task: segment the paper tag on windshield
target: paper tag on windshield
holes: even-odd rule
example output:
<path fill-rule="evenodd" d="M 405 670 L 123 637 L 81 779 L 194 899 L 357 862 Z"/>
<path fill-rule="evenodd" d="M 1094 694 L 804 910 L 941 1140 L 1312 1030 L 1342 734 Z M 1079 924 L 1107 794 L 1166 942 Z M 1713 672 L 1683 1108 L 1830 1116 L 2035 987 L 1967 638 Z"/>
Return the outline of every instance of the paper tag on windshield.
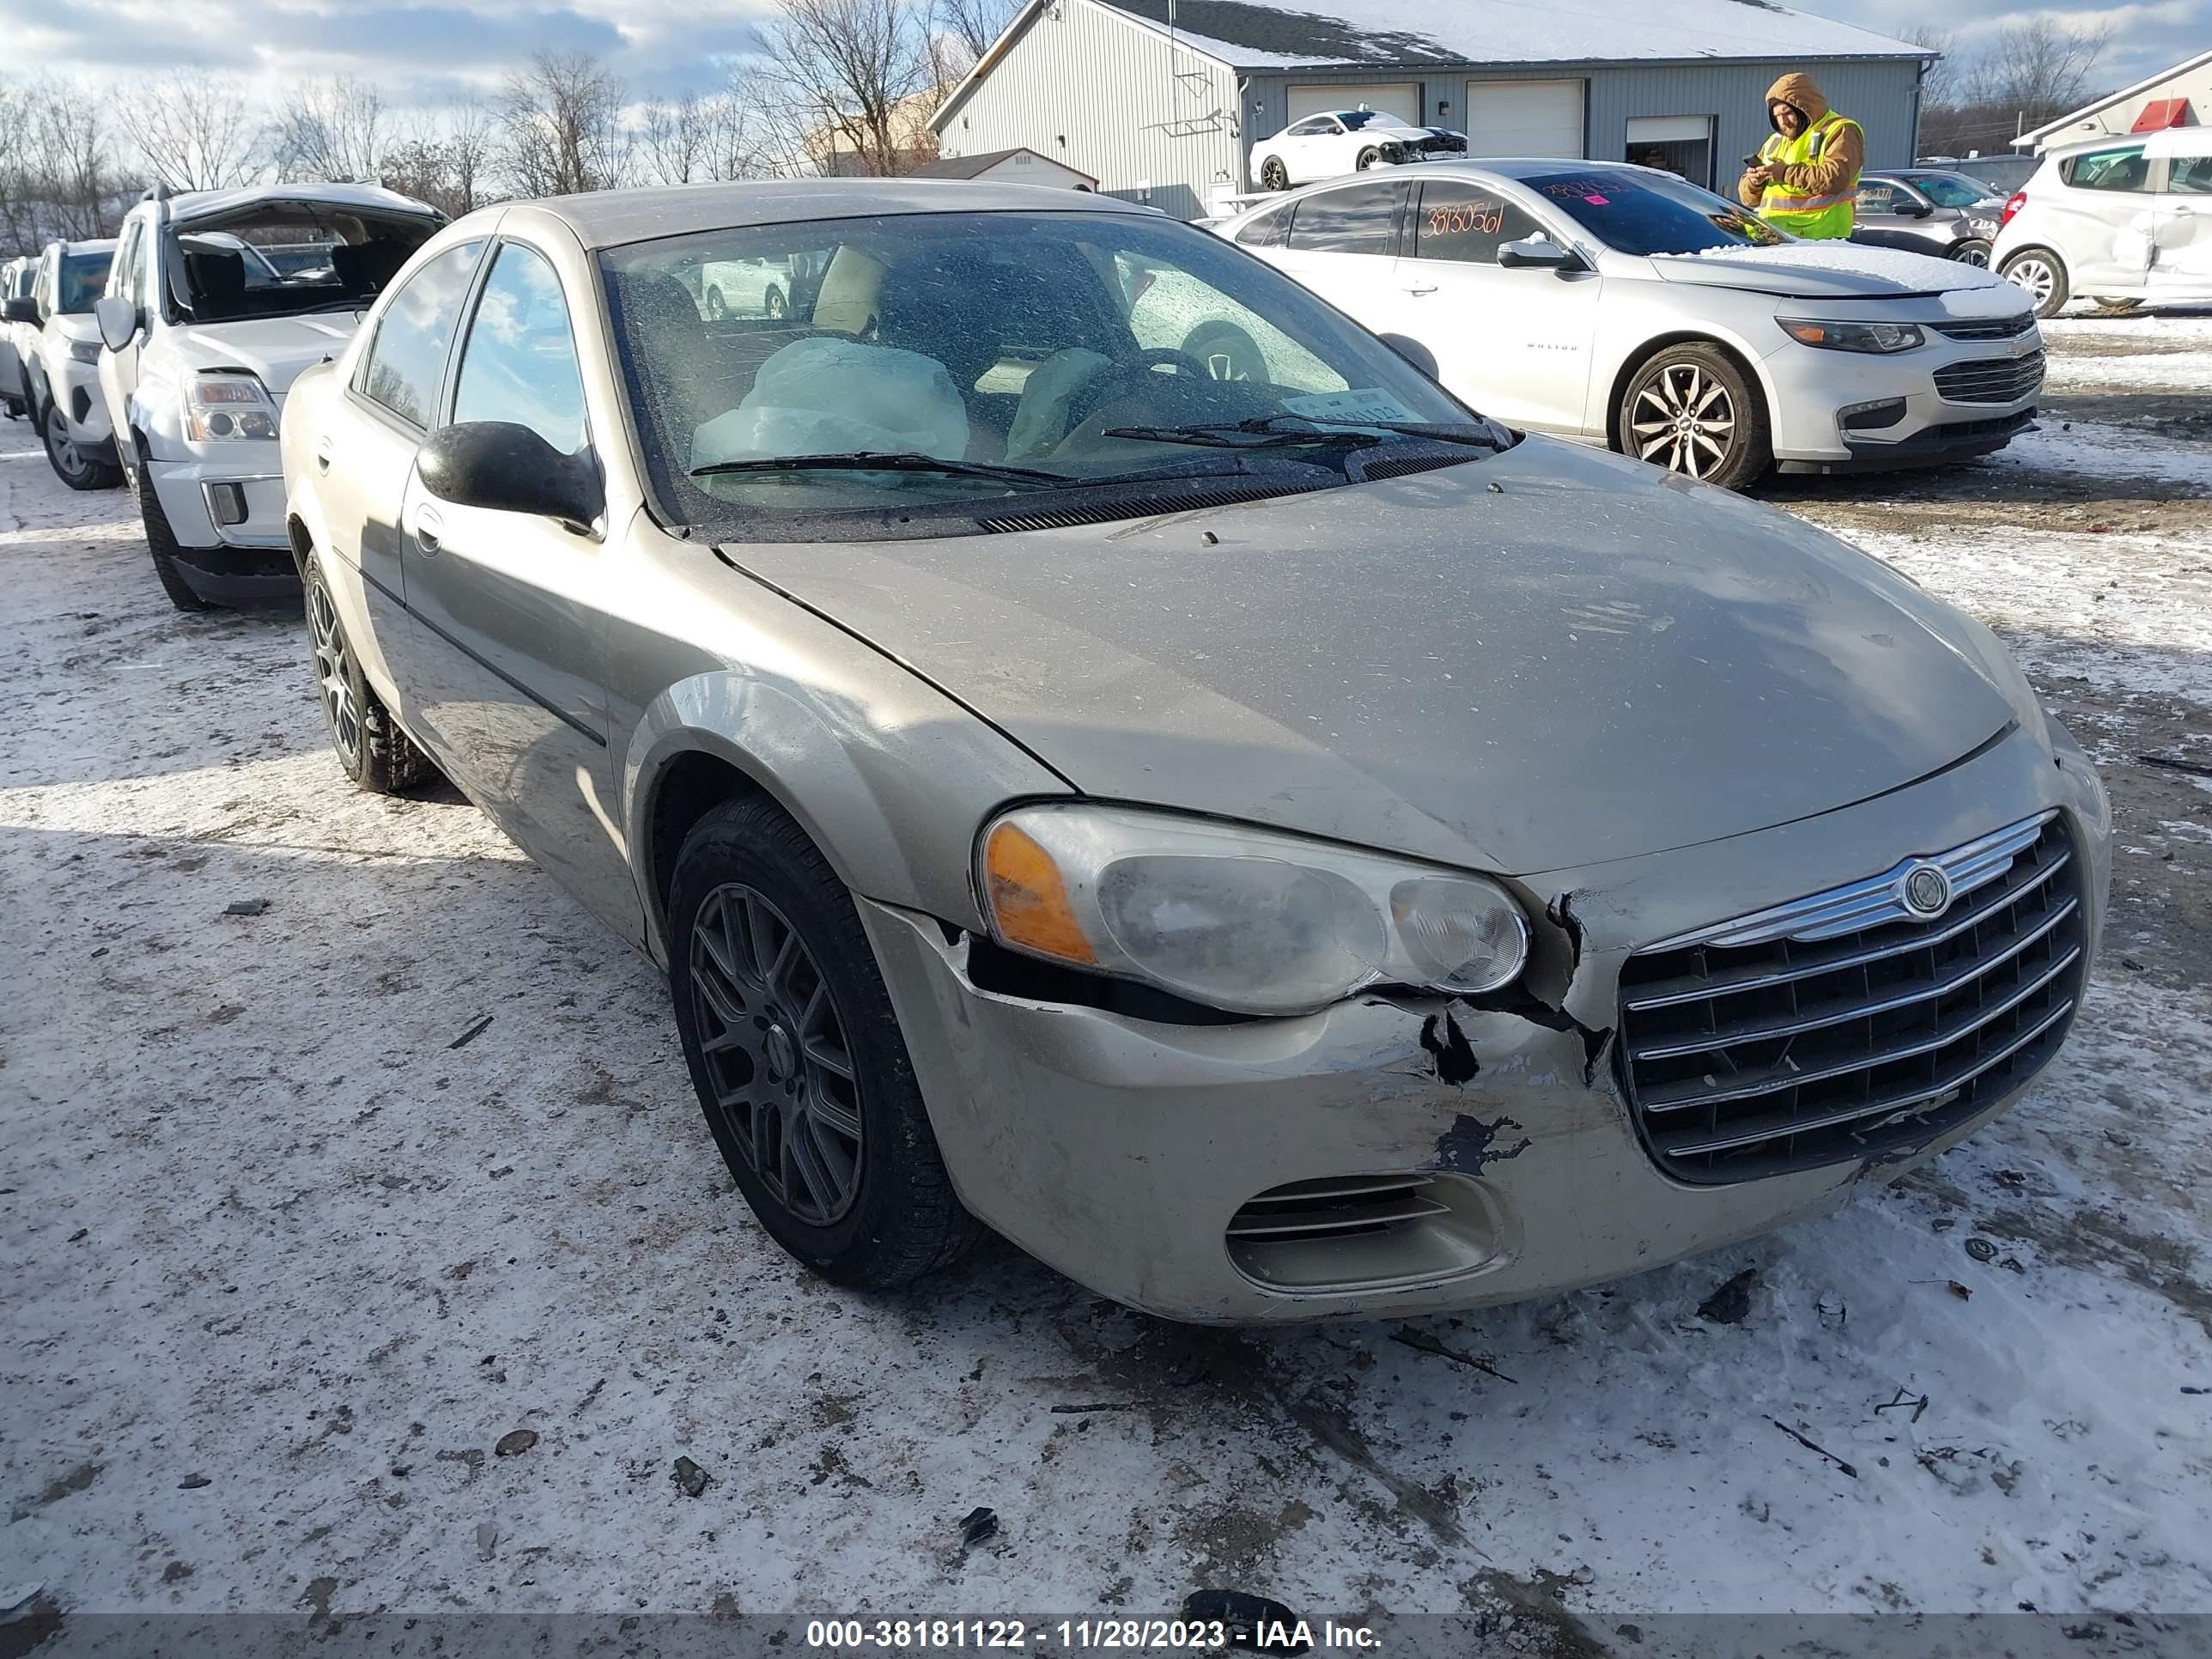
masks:
<path fill-rule="evenodd" d="M 1302 395 L 1284 399 L 1283 407 L 1286 411 L 1316 420 L 1357 422 L 1363 421 L 1409 422 L 1419 417 L 1380 388 L 1359 388 L 1336 392 Z"/>

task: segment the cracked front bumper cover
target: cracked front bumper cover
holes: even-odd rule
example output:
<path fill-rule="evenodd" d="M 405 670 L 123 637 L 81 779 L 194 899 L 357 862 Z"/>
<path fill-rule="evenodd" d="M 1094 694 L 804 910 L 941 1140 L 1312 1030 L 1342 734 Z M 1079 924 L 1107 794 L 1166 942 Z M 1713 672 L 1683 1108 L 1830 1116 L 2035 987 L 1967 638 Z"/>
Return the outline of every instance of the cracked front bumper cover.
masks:
<path fill-rule="evenodd" d="M 1261 1323 L 1414 1314 L 1525 1299 L 1632 1274 L 1836 1207 L 1862 1179 L 1887 1180 L 1937 1155 L 2015 1103 L 2027 1083 L 1916 1146 L 1723 1185 L 1689 1185 L 1664 1174 L 1642 1144 L 1609 1057 L 1621 968 L 1635 945 L 1802 896 L 1901 854 L 1941 849 L 2053 806 L 2067 811 L 2084 859 L 2092 953 L 2109 881 L 2109 810 L 2084 762 L 2017 730 L 1921 784 L 1814 817 L 1721 841 L 1527 878 L 1545 897 L 1532 967 L 1512 1003 L 1484 1008 L 1428 996 L 1369 994 L 1301 1017 L 1202 1026 L 1170 1024 L 978 985 L 968 970 L 970 945 L 928 917 L 874 902 L 860 902 L 954 1187 L 972 1212 L 1031 1254 L 1099 1293 L 1158 1315 L 1200 1323 Z M 1422 1271 L 1325 1285 L 1257 1276 L 1229 1235 L 1240 1217 L 1360 1177 L 1426 1176 L 1455 1248 L 1405 1258 Z"/>
<path fill-rule="evenodd" d="M 1627 1275 L 1832 1207 L 1849 1193 L 1855 1170 L 1831 1170 L 1729 1188 L 1690 1188 L 1662 1176 L 1641 1149 L 1607 1067 L 1593 1065 L 1583 1032 L 1437 1000 L 1361 998 L 1301 1018 L 1207 1027 L 1168 1025 L 979 989 L 964 971 L 965 944 L 950 945 L 929 919 L 866 902 L 860 911 L 889 983 L 949 1171 L 970 1211 L 1025 1249 L 1102 1295 L 1164 1316 L 1199 1322 L 1285 1322 L 1334 1315 L 1409 1314 L 1510 1301 Z M 1226 1235 L 1239 1210 L 1260 1194 L 1294 1183 L 1398 1171 L 1448 1176 L 1488 1244 L 1427 1281 L 1292 1291 L 1257 1283 L 1232 1258 Z"/>

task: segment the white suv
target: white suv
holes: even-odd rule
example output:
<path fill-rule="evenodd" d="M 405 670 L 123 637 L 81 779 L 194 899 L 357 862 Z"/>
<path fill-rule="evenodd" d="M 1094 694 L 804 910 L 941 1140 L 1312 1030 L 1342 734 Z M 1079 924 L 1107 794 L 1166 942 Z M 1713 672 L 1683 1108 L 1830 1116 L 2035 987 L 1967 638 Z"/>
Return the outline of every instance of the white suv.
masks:
<path fill-rule="evenodd" d="M 297 374 L 341 352 L 371 302 L 444 219 L 434 208 L 374 185 L 289 185 L 171 196 L 157 186 L 126 216 L 106 296 L 99 301 L 100 379 L 124 468 L 137 497 L 156 574 L 180 611 L 296 598 L 300 586 L 286 529 L 277 432 L 283 399 Z"/>
<path fill-rule="evenodd" d="M 21 356 L 35 337 L 35 329 L 0 316 L 0 411 L 11 420 L 27 418 L 30 412 L 27 379 Z M 27 255 L 0 264 L 0 304 L 9 299 L 30 297 L 37 262 Z"/>
<path fill-rule="evenodd" d="M 29 295 L 7 298 L 3 312 L 9 323 L 29 325 L 15 337 L 31 418 L 40 433 L 50 464 L 61 480 L 74 490 L 110 489 L 120 481 L 96 369 L 101 345 L 91 311 L 106 278 L 114 241 L 49 242 L 38 258 Z"/>
<path fill-rule="evenodd" d="M 2041 167 L 2007 203 L 1990 263 L 2033 297 L 2038 317 L 2051 318 L 2075 295 L 2087 295 L 2106 312 L 2124 312 L 2144 304 L 2212 301 L 2212 131 L 2202 127 L 2086 142 L 2047 152 Z"/>

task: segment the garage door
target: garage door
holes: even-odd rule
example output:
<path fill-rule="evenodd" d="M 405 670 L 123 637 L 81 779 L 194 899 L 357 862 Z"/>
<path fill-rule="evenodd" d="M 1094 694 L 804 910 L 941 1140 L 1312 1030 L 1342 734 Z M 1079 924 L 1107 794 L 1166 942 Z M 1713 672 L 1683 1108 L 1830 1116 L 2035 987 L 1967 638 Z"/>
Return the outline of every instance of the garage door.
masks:
<path fill-rule="evenodd" d="M 1469 81 L 1467 88 L 1468 132 L 1472 155 L 1582 157 L 1584 154 L 1583 83 L 1578 80 L 1511 81 Z"/>
<path fill-rule="evenodd" d="M 1312 114 L 1359 107 L 1363 104 L 1372 109 L 1385 112 L 1413 125 L 1419 125 L 1420 90 L 1418 83 L 1291 86 L 1288 96 L 1289 121 L 1294 123 Z"/>

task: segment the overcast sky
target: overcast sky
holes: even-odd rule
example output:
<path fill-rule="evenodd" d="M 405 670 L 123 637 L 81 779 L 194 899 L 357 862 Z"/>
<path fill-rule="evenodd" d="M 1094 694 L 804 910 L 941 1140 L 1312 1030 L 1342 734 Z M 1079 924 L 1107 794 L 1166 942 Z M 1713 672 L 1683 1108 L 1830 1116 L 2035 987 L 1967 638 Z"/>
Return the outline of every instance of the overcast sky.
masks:
<path fill-rule="evenodd" d="M 0 37 L 9 42 L 5 67 L 97 75 L 178 64 L 242 73 L 268 89 L 291 75 L 349 72 L 378 81 L 401 103 L 431 101 L 467 82 L 495 86 L 507 68 L 538 46 L 589 51 L 606 57 L 641 94 L 718 83 L 727 63 L 755 44 L 750 23 L 769 0 L 572 0 L 550 6 L 531 0 L 454 0 L 450 3 L 382 3 L 369 0 L 0 0 Z M 2106 86 L 2121 86 L 2212 46 L 2212 0 L 2162 0 L 2050 13 L 2061 19 L 2115 19 L 2120 30 L 2098 77 Z M 1796 0 L 1805 9 L 1880 30 L 1905 31 L 1930 20 L 1955 29 L 1964 49 L 1981 35 L 2032 13 L 2003 0 Z M 1295 9 L 1302 0 L 1275 0 Z"/>

